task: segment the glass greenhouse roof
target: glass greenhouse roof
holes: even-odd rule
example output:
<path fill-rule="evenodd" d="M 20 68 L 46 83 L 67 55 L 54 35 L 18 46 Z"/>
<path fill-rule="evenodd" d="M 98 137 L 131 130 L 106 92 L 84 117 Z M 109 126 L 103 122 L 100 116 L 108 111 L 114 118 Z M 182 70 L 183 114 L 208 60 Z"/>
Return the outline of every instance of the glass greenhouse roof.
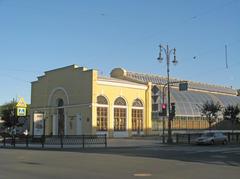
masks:
<path fill-rule="evenodd" d="M 176 115 L 179 116 L 201 116 L 201 114 L 200 109 L 203 104 L 208 101 L 212 101 L 215 103 L 219 102 L 223 107 L 225 107 L 229 105 L 240 105 L 240 97 L 238 96 L 218 95 L 220 94 L 205 93 L 189 91 L 179 91 L 175 89 L 171 89 L 171 102 L 175 102 L 176 104 Z"/>
<path fill-rule="evenodd" d="M 127 80 L 134 80 L 140 82 L 146 83 L 148 82 L 152 82 L 153 84 L 162 85 L 167 83 L 167 78 L 165 77 L 160 76 L 156 75 L 144 74 L 140 73 L 132 72 L 127 71 L 125 78 Z M 203 83 L 188 81 L 188 87 L 194 89 L 203 90 L 207 91 L 225 93 L 235 95 L 236 95 L 236 90 L 235 90 L 231 88 L 218 85 L 214 85 Z M 170 78 L 170 81 L 174 82 L 175 81 L 179 81 L 179 79 Z"/>
<path fill-rule="evenodd" d="M 240 96 L 236 96 L 237 94 L 237 90 L 227 87 L 218 85 L 214 85 L 203 83 L 188 81 L 188 91 L 179 91 L 177 88 L 178 84 L 173 85 L 171 89 L 171 102 L 176 102 L 176 116 L 202 116 L 200 111 L 201 107 L 204 103 L 208 101 L 212 101 L 215 103 L 219 102 L 221 106 L 225 107 L 229 105 L 240 105 Z M 167 83 L 167 78 L 162 76 L 147 74 L 132 72 L 128 71 L 124 69 L 120 69 L 124 72 L 121 73 L 117 72 L 115 76 L 112 72 L 114 77 L 122 79 L 128 81 L 140 83 L 146 83 L 150 82 L 153 84 L 152 91 L 152 99 L 153 105 L 157 105 L 162 103 L 162 96 L 161 98 L 162 89 L 160 89 L 163 85 Z M 180 81 L 179 79 L 170 78 L 170 81 L 173 82 Z M 123 76 L 119 76 L 120 73 Z"/>

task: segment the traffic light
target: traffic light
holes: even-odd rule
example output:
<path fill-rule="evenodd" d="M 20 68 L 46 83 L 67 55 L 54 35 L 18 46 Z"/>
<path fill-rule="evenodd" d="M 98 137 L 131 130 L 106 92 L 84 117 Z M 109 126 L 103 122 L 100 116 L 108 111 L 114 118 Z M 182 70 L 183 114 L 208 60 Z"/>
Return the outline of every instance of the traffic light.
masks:
<path fill-rule="evenodd" d="M 161 117 L 162 116 L 167 116 L 167 104 L 163 103 L 161 107 L 162 107 L 162 112 L 159 113 Z"/>
<path fill-rule="evenodd" d="M 175 103 L 171 103 L 171 116 L 172 118 L 175 117 L 175 112 L 176 108 L 175 107 Z"/>

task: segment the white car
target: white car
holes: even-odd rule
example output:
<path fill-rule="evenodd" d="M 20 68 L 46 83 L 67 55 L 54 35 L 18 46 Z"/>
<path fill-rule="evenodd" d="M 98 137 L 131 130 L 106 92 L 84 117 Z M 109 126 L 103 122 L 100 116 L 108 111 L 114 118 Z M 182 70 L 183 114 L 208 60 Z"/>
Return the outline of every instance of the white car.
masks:
<path fill-rule="evenodd" d="M 204 133 L 199 137 L 196 139 L 195 143 L 198 144 L 212 144 L 210 145 L 217 144 L 225 144 L 223 145 L 227 144 L 228 141 L 227 136 L 226 137 L 223 133 L 219 132 L 207 132 L 209 133 Z"/>

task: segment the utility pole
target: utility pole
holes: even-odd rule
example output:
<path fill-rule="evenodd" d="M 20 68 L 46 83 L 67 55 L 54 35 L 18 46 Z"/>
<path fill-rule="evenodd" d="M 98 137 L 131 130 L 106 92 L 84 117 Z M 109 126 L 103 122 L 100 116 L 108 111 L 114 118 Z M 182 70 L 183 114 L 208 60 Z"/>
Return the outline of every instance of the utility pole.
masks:
<path fill-rule="evenodd" d="M 176 55 L 176 51 L 175 47 L 174 49 L 169 49 L 169 47 L 167 44 L 166 47 L 165 47 L 161 45 L 159 45 L 160 49 L 158 60 L 160 62 L 164 61 L 163 60 L 162 55 L 162 51 L 164 51 L 166 56 L 167 70 L 167 79 L 168 95 L 168 105 L 167 103 L 168 107 L 168 136 L 167 143 L 171 143 L 173 142 L 172 138 L 172 134 L 171 121 L 172 120 L 170 114 L 170 110 L 171 110 L 170 106 L 171 102 L 170 97 L 170 79 L 169 81 L 170 75 L 170 57 L 172 52 L 174 56 L 174 60 L 172 62 L 173 64 L 177 64 Z"/>

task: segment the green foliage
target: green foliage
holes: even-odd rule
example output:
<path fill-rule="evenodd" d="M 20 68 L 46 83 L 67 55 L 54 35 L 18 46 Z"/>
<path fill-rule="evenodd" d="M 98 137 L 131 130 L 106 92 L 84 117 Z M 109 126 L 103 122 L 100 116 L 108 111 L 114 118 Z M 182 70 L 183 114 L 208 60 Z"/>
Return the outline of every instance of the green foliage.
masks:
<path fill-rule="evenodd" d="M 1 106 L 0 111 L 2 120 L 4 121 L 3 126 L 5 128 L 12 127 L 16 121 L 15 113 L 16 107 L 15 107 L 17 103 L 13 100 L 13 101 L 6 103 L 5 104 Z"/>
<path fill-rule="evenodd" d="M 232 105 L 227 106 L 224 110 L 223 115 L 225 120 L 230 120 L 232 124 L 232 132 L 234 128 L 234 124 L 238 122 L 240 122 L 240 116 L 239 118 L 240 110 L 240 109 L 238 105 L 234 106 Z"/>
<path fill-rule="evenodd" d="M 208 101 L 202 105 L 200 109 L 201 112 L 203 116 L 205 116 L 209 124 L 211 130 L 212 123 L 214 123 L 218 117 L 219 116 L 219 112 L 220 112 L 222 108 L 220 104 L 218 103 L 219 102 L 215 103 L 212 101 Z"/>
<path fill-rule="evenodd" d="M 239 106 L 235 105 L 237 106 L 230 105 L 226 107 L 223 113 L 224 117 L 224 119 L 234 121 L 239 122 L 240 118 L 237 116 L 240 114 L 240 110 Z"/>
<path fill-rule="evenodd" d="M 237 96 L 240 96 L 240 89 L 238 89 L 237 92 Z"/>
<path fill-rule="evenodd" d="M 0 105 L 0 110 L 1 120 L 4 121 L 2 127 L 5 128 L 13 127 L 14 125 L 19 126 L 23 125 L 19 123 L 18 122 L 16 114 L 16 106 L 17 102 L 15 100 L 11 100 L 13 101 L 8 102 L 1 106 Z M 28 115 L 30 107 L 31 106 L 27 105 L 27 115 Z"/>

